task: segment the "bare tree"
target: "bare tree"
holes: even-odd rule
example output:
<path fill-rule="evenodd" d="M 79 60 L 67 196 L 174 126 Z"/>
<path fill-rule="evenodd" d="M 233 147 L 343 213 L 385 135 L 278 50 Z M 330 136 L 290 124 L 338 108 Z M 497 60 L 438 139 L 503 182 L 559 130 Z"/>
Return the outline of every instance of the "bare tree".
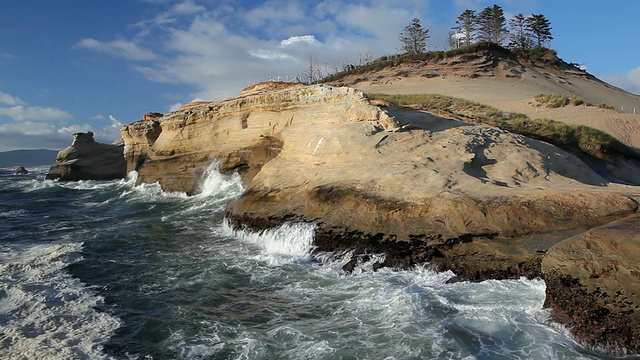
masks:
<path fill-rule="evenodd" d="M 307 64 L 301 78 L 301 81 L 308 84 L 311 84 L 318 81 L 322 79 L 322 72 L 320 67 L 317 61 L 314 56 L 310 53 Z"/>
<path fill-rule="evenodd" d="M 429 30 L 423 28 L 418 18 L 414 18 L 410 25 L 406 26 L 399 36 L 400 40 L 403 44 L 403 49 L 406 53 L 413 54 L 417 54 L 421 53 L 426 52 L 427 48 L 427 44 L 426 40 L 430 37 L 428 34 Z"/>

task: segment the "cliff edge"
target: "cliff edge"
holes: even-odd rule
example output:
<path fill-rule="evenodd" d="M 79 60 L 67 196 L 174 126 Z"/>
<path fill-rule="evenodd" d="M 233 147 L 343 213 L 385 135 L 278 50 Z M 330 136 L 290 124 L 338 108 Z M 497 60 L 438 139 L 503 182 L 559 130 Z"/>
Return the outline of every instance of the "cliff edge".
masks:
<path fill-rule="evenodd" d="M 263 230 L 292 220 L 316 223 L 315 246 L 320 250 L 355 249 L 361 253 L 371 252 L 386 253 L 386 261 L 378 266 L 408 266 L 428 262 L 439 270 L 452 269 L 460 278 L 477 280 L 544 276 L 541 265 L 548 249 L 570 236 L 632 214 L 639 208 L 635 198 L 640 195 L 637 187 L 613 183 L 599 175 L 574 155 L 548 143 L 532 139 L 493 127 L 446 118 L 416 109 L 372 104 L 362 92 L 351 88 L 322 85 L 310 86 L 268 83 L 245 89 L 238 97 L 216 102 L 198 102 L 166 115 L 144 119 L 121 128 L 128 171 L 137 170 L 139 182 L 159 182 L 165 190 L 197 193 L 199 177 L 210 162 L 218 161 L 222 172 L 239 171 L 247 190 L 227 207 L 227 216 L 234 226 Z M 629 330 L 620 328 L 614 334 Z M 616 338 L 612 335 L 597 340 Z"/>

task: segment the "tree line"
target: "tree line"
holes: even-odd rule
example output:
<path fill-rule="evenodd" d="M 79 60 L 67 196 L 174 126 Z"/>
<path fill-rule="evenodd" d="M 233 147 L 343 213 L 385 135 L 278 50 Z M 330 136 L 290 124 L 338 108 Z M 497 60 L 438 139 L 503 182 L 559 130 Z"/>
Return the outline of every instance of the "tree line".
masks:
<path fill-rule="evenodd" d="M 470 9 L 466 9 L 457 19 L 456 24 L 449 33 L 448 42 L 452 49 L 457 49 L 464 46 L 468 46 L 478 42 L 489 42 L 503 46 L 508 39 L 507 47 L 516 51 L 528 51 L 548 47 L 552 38 L 550 21 L 542 14 L 532 14 L 526 17 L 521 13 L 510 19 L 508 25 L 502 8 L 495 4 L 478 13 Z M 406 26 L 400 34 L 399 38 L 403 45 L 402 49 L 405 53 L 414 54 L 426 52 L 429 29 L 423 27 L 419 19 L 414 18 L 410 25 Z"/>

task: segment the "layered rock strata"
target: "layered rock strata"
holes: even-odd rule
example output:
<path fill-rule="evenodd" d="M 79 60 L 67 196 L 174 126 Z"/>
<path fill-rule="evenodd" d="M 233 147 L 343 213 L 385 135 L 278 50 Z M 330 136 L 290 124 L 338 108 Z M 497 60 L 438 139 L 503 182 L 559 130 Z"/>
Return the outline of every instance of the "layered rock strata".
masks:
<path fill-rule="evenodd" d="M 197 192 L 199 178 L 208 164 L 217 159 L 223 172 L 239 171 L 247 191 L 227 207 L 227 216 L 234 225 L 260 230 L 291 221 L 313 222 L 317 225 L 315 243 L 319 250 L 357 249 L 361 252 L 380 252 L 388 254 L 383 265 L 408 266 L 427 261 L 440 270 L 451 269 L 464 279 L 511 278 L 522 276 L 541 277 L 541 262 L 547 249 L 567 237 L 634 213 L 639 206 L 633 198 L 640 193 L 635 187 L 611 183 L 594 172 L 577 157 L 552 145 L 490 127 L 443 118 L 418 110 L 394 107 L 382 108 L 371 104 L 363 93 L 353 89 L 318 85 L 310 86 L 270 83 L 248 88 L 238 97 L 218 102 L 190 104 L 175 112 L 122 127 L 128 170 L 138 170 L 140 182 L 159 182 L 165 190 Z"/>
<path fill-rule="evenodd" d="M 75 133 L 72 144 L 58 153 L 56 157 L 56 162 L 50 169 L 46 177 L 48 179 L 56 179 L 62 181 L 95 180 L 106 180 L 121 179 L 126 176 L 126 163 L 123 154 L 124 145 L 105 144 L 96 142 L 91 131 L 86 133 Z"/>
<path fill-rule="evenodd" d="M 160 118 L 140 121 L 124 126 L 121 130 L 125 143 L 125 154 L 128 170 L 138 170 L 140 182 L 160 182 L 164 189 L 192 193 L 197 190 L 197 181 L 205 167 L 215 159 L 219 160 L 221 172 L 238 170 L 247 184 L 267 162 L 278 155 L 282 149 L 283 135 L 289 129 L 297 129 L 324 124 L 328 126 L 351 122 L 367 122 L 372 127 L 382 129 L 395 126 L 395 121 L 376 107 L 371 106 L 362 94 L 353 89 L 324 86 L 305 87 L 274 83 L 267 90 L 263 87 L 256 87 L 254 91 L 245 91 L 238 97 L 218 102 L 194 104 Z"/>

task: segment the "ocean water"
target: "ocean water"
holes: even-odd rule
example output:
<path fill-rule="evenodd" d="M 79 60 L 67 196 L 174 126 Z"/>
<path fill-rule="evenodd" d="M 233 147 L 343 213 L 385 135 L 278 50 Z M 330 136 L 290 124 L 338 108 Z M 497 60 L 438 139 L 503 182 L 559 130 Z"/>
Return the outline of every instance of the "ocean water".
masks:
<path fill-rule="evenodd" d="M 135 173 L 127 181 L 62 183 L 44 180 L 46 167 L 31 169 L 29 176 L 12 176 L 13 169 L 0 169 L 0 359 L 540 359 L 602 359 L 577 344 L 563 328 L 550 322 L 548 311 L 543 309 L 545 286 L 542 280 L 525 280 L 445 283 L 454 273 L 437 273 L 422 267 L 404 271 L 388 269 L 371 270 L 375 257 L 348 275 L 340 271 L 350 254 L 313 253 L 313 224 L 291 223 L 260 233 L 230 229 L 224 218 L 224 206 L 243 191 L 239 176 L 222 176 L 213 164 L 202 179 L 201 192 L 195 196 L 163 192 L 157 184 L 135 186 Z"/>

